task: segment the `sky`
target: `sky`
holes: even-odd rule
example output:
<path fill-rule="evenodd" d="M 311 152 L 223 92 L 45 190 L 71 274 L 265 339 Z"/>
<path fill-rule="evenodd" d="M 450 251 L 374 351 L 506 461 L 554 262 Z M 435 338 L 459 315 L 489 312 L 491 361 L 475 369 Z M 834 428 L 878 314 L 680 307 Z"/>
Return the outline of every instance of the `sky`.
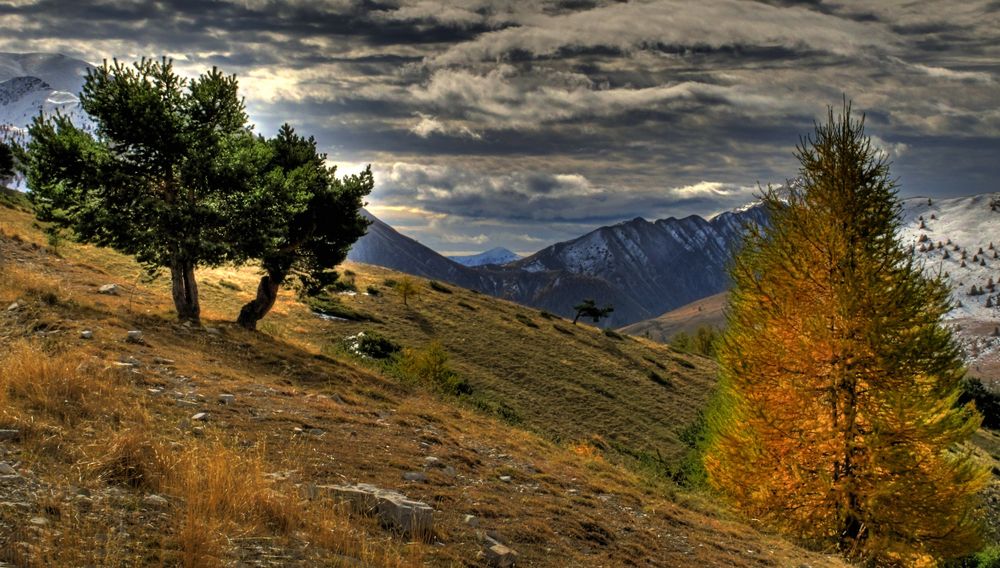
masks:
<path fill-rule="evenodd" d="M 445 254 L 475 253 L 498 245 L 525 254 L 598 227 L 638 217 L 656 219 L 693 214 L 708 216 L 750 202 L 761 186 L 796 177 L 795 144 L 846 97 L 866 116 L 867 132 L 890 158 L 903 195 L 957 196 L 1000 190 L 1000 1 L 820 1 L 396 0 L 66 1 L 58 0 L 0 0 L 0 52 L 53 51 L 90 61 L 170 55 L 179 71 L 194 76 L 214 66 L 237 75 L 255 130 L 271 136 L 284 121 L 313 137 L 344 174 L 372 164 L 376 183 L 368 209 L 400 231 Z"/>

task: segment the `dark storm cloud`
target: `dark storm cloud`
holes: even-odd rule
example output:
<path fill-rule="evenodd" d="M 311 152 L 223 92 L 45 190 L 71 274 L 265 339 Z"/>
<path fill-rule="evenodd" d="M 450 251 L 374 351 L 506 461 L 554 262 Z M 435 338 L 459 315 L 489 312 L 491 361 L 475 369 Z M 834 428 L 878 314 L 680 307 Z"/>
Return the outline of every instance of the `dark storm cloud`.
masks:
<path fill-rule="evenodd" d="M 1000 3 L 993 1 L 948 2 L 864 1 L 613 0 L 353 0 L 112 1 L 0 0 L 0 19 L 10 31 L 0 43 L 6 51 L 59 51 L 93 61 L 169 53 L 184 73 L 195 74 L 215 65 L 238 76 L 258 132 L 271 133 L 284 121 L 313 136 L 346 171 L 373 162 L 378 186 L 371 199 L 373 211 L 435 248 L 456 251 L 503 245 L 523 252 L 622 218 L 715 213 L 750 200 L 757 183 L 778 183 L 795 174 L 794 146 L 831 105 L 838 105 L 846 94 L 864 112 L 874 141 L 892 157 L 905 194 L 955 195 L 996 189 L 1000 143 Z"/>

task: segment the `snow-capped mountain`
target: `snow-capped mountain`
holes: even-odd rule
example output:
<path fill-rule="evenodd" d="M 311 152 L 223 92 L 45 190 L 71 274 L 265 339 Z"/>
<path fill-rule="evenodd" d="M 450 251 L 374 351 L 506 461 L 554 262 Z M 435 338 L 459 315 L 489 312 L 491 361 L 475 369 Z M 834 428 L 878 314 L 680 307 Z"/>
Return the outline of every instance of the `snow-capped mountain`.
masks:
<path fill-rule="evenodd" d="M 490 265 L 504 265 L 520 259 L 521 257 L 515 253 L 503 247 L 496 247 L 484 252 L 473 255 L 449 256 L 450 259 L 463 265 L 472 267 Z"/>
<path fill-rule="evenodd" d="M 1000 228 L 1000 193 L 948 199 L 911 198 L 904 201 L 903 225 L 900 232 L 901 241 L 914 247 L 915 258 L 924 263 L 924 271 L 930 275 L 943 274 L 953 290 L 953 298 L 958 306 L 947 315 L 949 319 L 971 318 L 1000 320 Z M 973 286 L 978 293 L 972 294 Z"/>
<path fill-rule="evenodd" d="M 83 126 L 89 125 L 89 120 L 79 107 L 78 95 L 82 87 L 87 71 L 91 66 L 86 62 L 57 54 L 31 53 L 0 53 L 0 128 L 11 136 L 20 137 L 33 118 L 41 112 L 48 114 L 58 111 L 71 117 L 76 124 Z"/>

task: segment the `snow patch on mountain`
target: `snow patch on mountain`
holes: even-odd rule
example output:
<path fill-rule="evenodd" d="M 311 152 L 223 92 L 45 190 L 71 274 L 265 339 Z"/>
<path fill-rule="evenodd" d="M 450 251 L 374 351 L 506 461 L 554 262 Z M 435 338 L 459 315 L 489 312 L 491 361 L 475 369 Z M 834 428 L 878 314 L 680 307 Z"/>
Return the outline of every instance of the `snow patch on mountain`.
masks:
<path fill-rule="evenodd" d="M 0 128 L 14 138 L 22 137 L 31 121 L 40 114 L 51 115 L 57 112 L 67 115 L 79 126 L 86 128 L 93 127 L 90 121 L 79 105 L 78 94 L 82 88 L 87 71 L 91 66 L 85 62 L 57 54 L 28 53 L 24 54 L 0 53 Z"/>
<path fill-rule="evenodd" d="M 504 265 L 522 258 L 515 253 L 503 247 L 497 247 L 478 254 L 468 255 L 449 256 L 450 259 L 469 267 L 492 265 Z"/>

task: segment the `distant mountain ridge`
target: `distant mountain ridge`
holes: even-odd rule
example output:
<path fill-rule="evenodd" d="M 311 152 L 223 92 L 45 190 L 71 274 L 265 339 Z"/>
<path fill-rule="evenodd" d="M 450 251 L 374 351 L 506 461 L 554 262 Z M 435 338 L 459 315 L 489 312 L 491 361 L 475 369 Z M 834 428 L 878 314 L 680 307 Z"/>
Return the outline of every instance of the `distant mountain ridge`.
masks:
<path fill-rule="evenodd" d="M 586 298 L 594 298 L 600 305 L 612 304 L 615 310 L 604 324 L 616 327 L 649 318 L 702 297 L 723 291 L 729 286 L 726 267 L 734 246 L 738 246 L 745 224 L 766 222 L 766 214 L 760 206 L 724 213 L 707 220 L 697 216 L 665 219 L 653 222 L 638 218 L 611 226 L 599 228 L 576 239 L 552 245 L 528 257 L 503 266 L 468 267 L 446 258 L 377 220 L 350 252 L 349 259 L 445 281 L 566 316 L 572 316 L 572 306 Z"/>
<path fill-rule="evenodd" d="M 472 255 L 456 255 L 448 256 L 448 258 L 465 266 L 505 265 L 522 258 L 521 256 L 503 247 L 496 247 L 481 253 Z"/>

